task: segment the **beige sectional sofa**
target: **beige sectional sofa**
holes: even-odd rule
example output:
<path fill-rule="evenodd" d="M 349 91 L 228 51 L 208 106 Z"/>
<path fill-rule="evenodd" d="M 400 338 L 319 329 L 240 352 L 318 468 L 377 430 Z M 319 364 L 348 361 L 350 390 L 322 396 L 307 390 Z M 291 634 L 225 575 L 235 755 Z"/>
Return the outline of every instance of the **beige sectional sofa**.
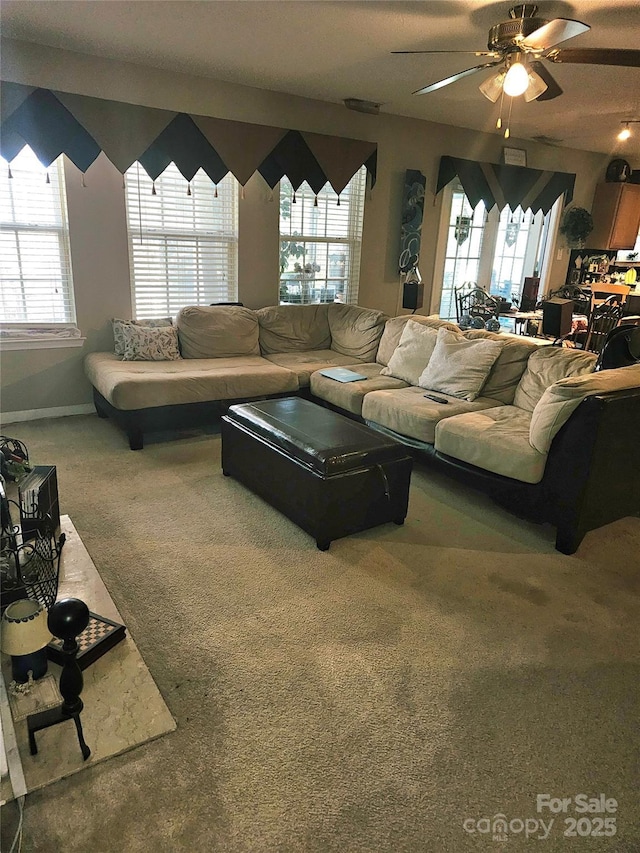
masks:
<path fill-rule="evenodd" d="M 596 356 L 587 352 L 552 346 L 543 340 L 471 330 L 461 333 L 457 327 L 433 317 L 408 317 L 389 319 L 380 342 L 376 362 L 355 368 L 368 379 L 343 386 L 317 373 L 311 376 L 312 395 L 417 449 L 421 457 L 465 483 L 481 489 L 511 511 L 539 522 L 549 521 L 557 527 L 556 547 L 565 553 L 574 553 L 587 531 L 628 515 L 640 515 L 640 443 L 636 438 L 640 430 L 640 365 L 595 372 Z M 436 395 L 448 401 L 444 404 L 424 397 L 430 388 L 386 374 L 401 346 L 407 325 L 417 323 L 437 329 L 451 329 L 467 340 L 495 340 L 501 343 L 500 352 L 475 399 L 468 399 L 436 389 Z"/>
<path fill-rule="evenodd" d="M 180 312 L 175 327 L 182 357 L 168 361 L 126 361 L 111 353 L 92 353 L 86 358 L 86 372 L 93 385 L 97 413 L 115 418 L 127 431 L 132 449 L 141 448 L 145 430 L 210 419 L 221 403 L 301 393 L 387 433 L 420 452 L 421 456 L 471 485 L 481 488 L 503 505 L 537 521 L 548 521 L 558 526 L 557 549 L 573 554 L 587 530 L 624 516 L 640 514 L 640 365 L 594 373 L 595 355 L 559 347 L 528 337 L 461 329 L 436 317 L 408 316 L 389 318 L 379 312 L 343 304 L 273 307 L 253 311 L 238 307 L 189 307 Z M 328 366 L 348 366 L 366 378 L 343 384 L 318 372 Z M 462 366 L 444 377 L 436 362 L 449 350 Z M 434 394 L 448 402 L 429 400 L 429 376 L 436 376 Z"/>
<path fill-rule="evenodd" d="M 537 483 L 542 479 L 546 458 L 529 440 L 533 413 L 547 388 L 560 380 L 592 372 L 596 361 L 596 355 L 576 350 L 553 347 L 545 340 L 473 330 L 462 332 L 457 326 L 434 317 L 412 317 L 395 318 L 387 322 L 380 344 L 376 364 L 366 365 L 367 380 L 342 385 L 318 373 L 311 377 L 311 390 L 313 395 L 362 418 L 373 426 L 384 428 L 415 443 L 433 445 L 436 450 L 487 470 L 525 482 Z M 424 397 L 429 388 L 384 375 L 408 324 L 420 324 L 434 329 L 447 328 L 470 341 L 493 340 L 500 344 L 501 350 L 491 369 L 479 395 L 472 400 L 438 391 L 443 404 Z M 364 374 L 365 370 L 359 366 L 358 371 Z"/>
<path fill-rule="evenodd" d="M 180 357 L 166 360 L 128 360 L 111 352 L 93 352 L 85 358 L 85 371 L 94 389 L 94 401 L 99 415 L 114 418 L 127 432 L 131 449 L 142 449 L 144 432 L 171 426 L 207 421 L 217 413 L 220 401 L 229 402 L 296 393 L 308 388 L 311 374 L 324 367 L 374 361 L 387 317 L 380 312 L 342 304 L 319 305 L 266 307 L 255 311 L 237 306 L 186 307 L 179 312 L 173 332 L 179 344 Z M 167 328 L 150 330 L 148 334 L 165 333 Z"/>

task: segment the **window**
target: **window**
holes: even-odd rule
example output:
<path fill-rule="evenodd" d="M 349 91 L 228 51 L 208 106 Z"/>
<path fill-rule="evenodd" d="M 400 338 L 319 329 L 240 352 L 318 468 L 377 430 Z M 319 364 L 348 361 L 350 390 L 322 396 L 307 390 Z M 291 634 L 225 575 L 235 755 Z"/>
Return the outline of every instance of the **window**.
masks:
<path fill-rule="evenodd" d="M 0 158 L 0 297 L 2 322 L 34 326 L 38 324 L 74 324 L 75 318 L 69 244 L 63 161 L 60 156 L 46 171 L 30 148 L 25 147 L 9 166 L 6 160 Z"/>
<path fill-rule="evenodd" d="M 306 182 L 295 192 L 288 178 L 283 178 L 280 183 L 280 303 L 357 302 L 366 179 L 366 170 L 363 166 L 338 197 L 328 183 L 316 196 Z"/>
<path fill-rule="evenodd" d="M 229 173 L 216 187 L 201 169 L 189 185 L 172 162 L 154 183 L 137 162 L 127 172 L 125 177 L 127 214 L 134 317 L 147 318 L 175 316 L 183 306 L 237 301 L 238 186 L 236 179 Z"/>
<path fill-rule="evenodd" d="M 446 248 L 444 253 L 443 282 L 439 313 L 442 318 L 456 319 L 455 288 L 466 282 L 472 282 L 509 301 L 519 303 L 525 276 L 534 276 L 534 271 L 540 266 L 543 247 L 547 243 L 551 217 L 540 212 L 533 214 L 530 210 L 524 211 L 519 207 L 513 211 L 507 206 L 501 212 L 495 207 L 487 213 L 483 202 L 472 208 L 460 183 L 454 183 L 445 198 L 446 222 Z"/>

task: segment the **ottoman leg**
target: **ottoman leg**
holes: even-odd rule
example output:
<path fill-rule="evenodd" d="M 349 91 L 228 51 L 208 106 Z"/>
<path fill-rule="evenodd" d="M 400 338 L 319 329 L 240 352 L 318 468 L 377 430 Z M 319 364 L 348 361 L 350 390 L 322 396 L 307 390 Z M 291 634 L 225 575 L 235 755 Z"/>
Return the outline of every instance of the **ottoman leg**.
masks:
<path fill-rule="evenodd" d="M 403 525 L 405 521 L 405 517 L 400 517 L 402 518 L 397 518 L 393 520 L 393 523 L 399 526 L 401 526 Z"/>
<path fill-rule="evenodd" d="M 316 542 L 317 548 L 322 551 L 326 551 L 329 550 L 330 546 L 330 541 L 318 539 Z"/>

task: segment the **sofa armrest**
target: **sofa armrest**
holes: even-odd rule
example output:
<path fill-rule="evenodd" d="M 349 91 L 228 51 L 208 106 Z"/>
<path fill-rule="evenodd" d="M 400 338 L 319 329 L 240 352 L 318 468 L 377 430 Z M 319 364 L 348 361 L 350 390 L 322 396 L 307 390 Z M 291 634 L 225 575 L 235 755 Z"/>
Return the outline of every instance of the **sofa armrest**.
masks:
<path fill-rule="evenodd" d="M 623 517 L 640 514 L 640 442 L 637 437 L 640 424 L 640 387 L 587 397 L 580 404 L 552 441 L 543 481 L 548 511 L 558 530 L 557 548 L 565 553 L 573 553 L 586 532 Z"/>

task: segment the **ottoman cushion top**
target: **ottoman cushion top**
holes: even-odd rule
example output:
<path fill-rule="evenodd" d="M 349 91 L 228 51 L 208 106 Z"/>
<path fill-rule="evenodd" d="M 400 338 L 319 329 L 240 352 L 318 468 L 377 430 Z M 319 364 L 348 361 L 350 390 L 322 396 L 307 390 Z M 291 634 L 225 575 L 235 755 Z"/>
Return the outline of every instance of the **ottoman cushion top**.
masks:
<path fill-rule="evenodd" d="M 404 445 L 365 426 L 306 400 L 295 397 L 229 406 L 227 417 L 233 422 L 260 437 L 323 476 L 328 476 L 405 458 L 410 455 Z"/>

